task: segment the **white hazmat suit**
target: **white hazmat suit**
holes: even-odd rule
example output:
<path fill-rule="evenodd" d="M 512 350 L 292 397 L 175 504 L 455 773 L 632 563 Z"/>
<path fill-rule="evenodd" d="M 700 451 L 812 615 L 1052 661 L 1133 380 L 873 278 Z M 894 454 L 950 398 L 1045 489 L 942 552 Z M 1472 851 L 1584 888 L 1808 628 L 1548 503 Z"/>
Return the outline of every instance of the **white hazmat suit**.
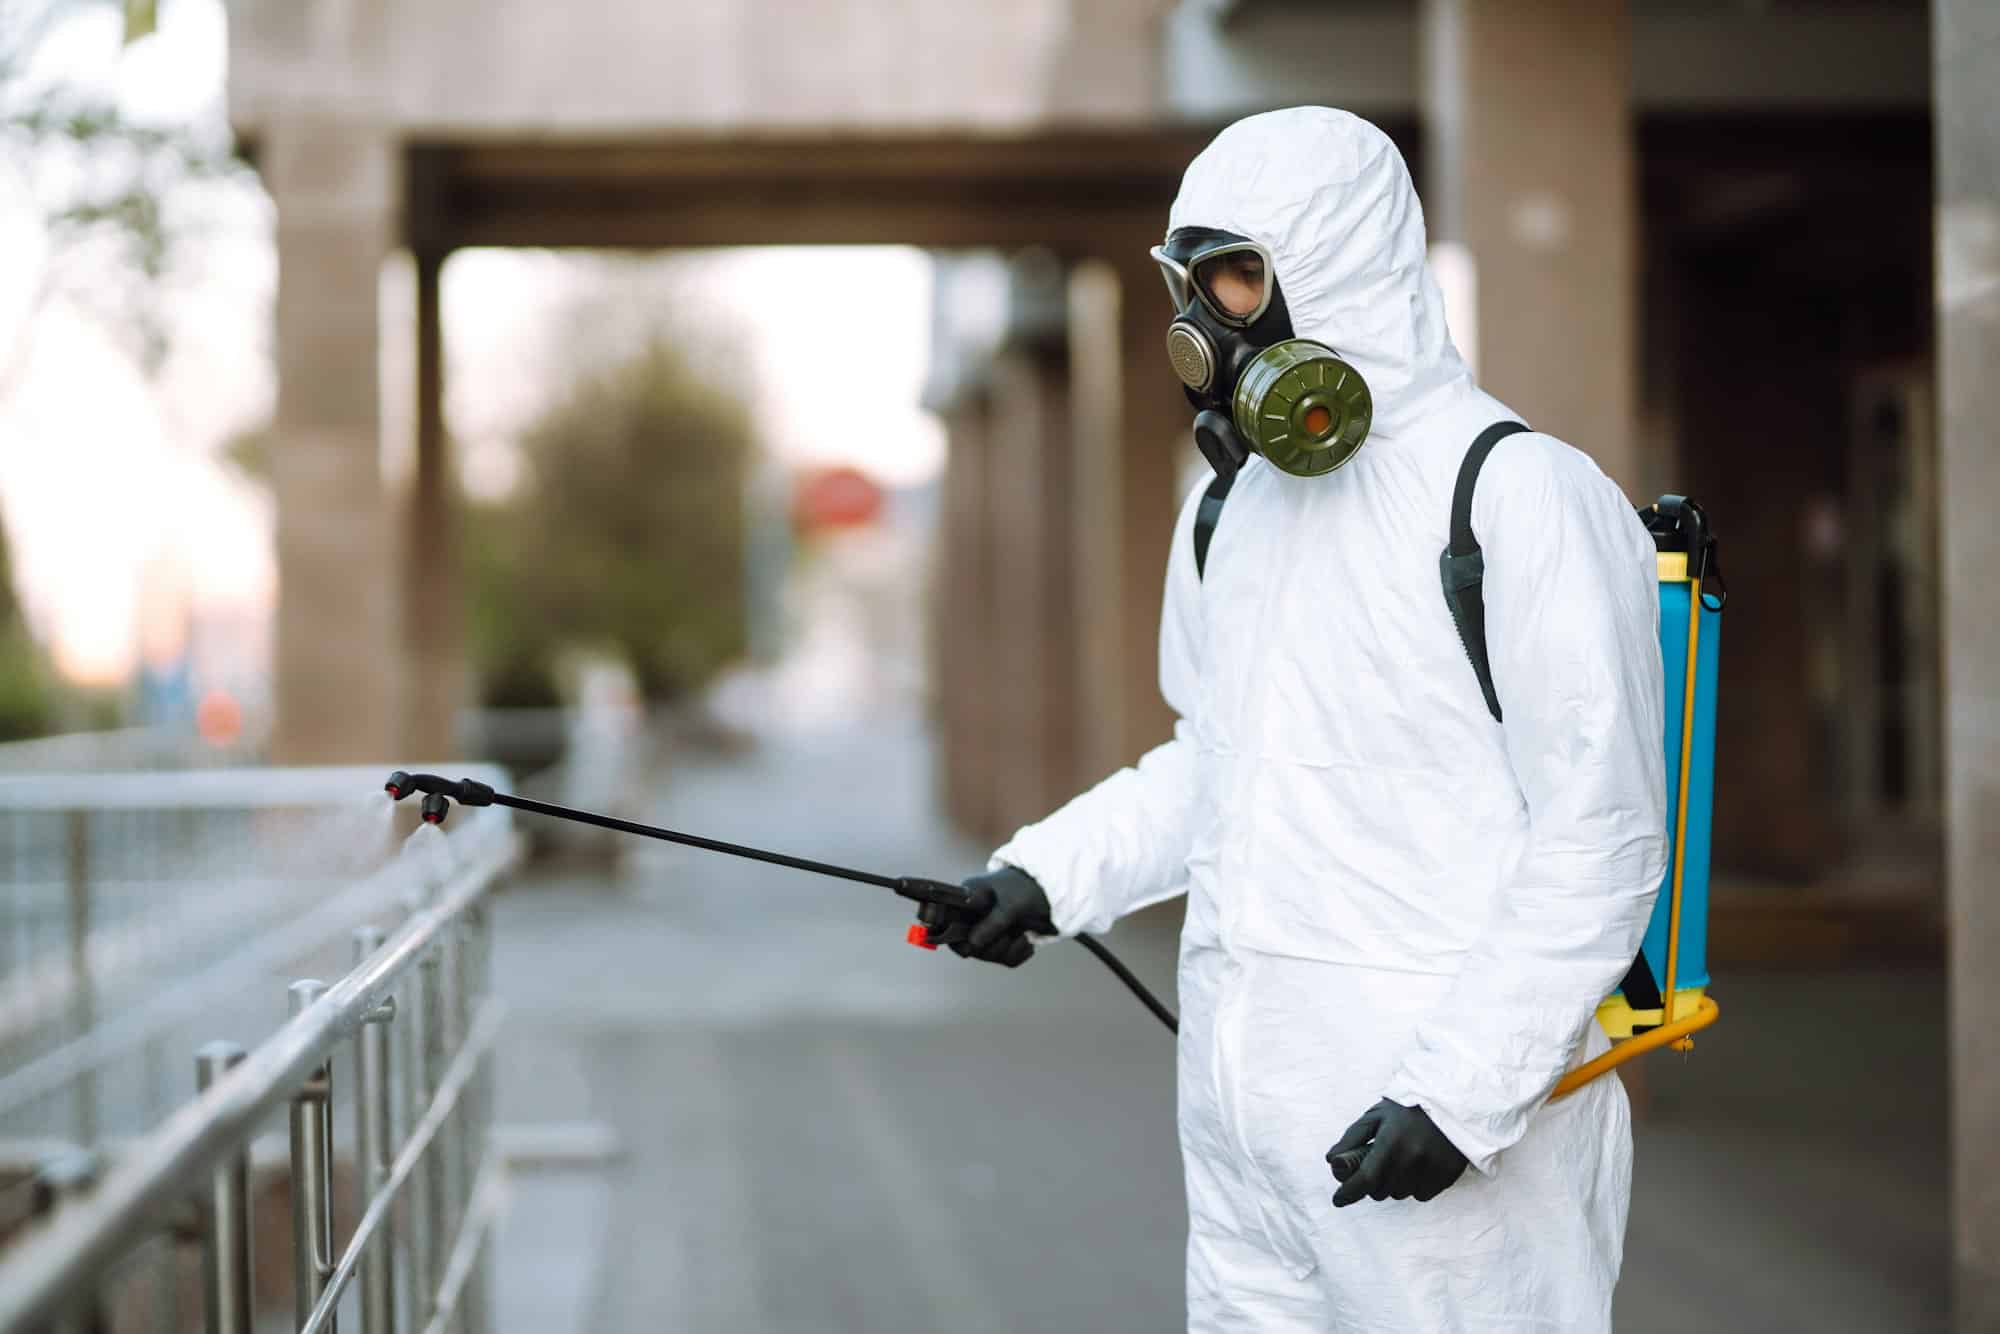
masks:
<path fill-rule="evenodd" d="M 1142 905 L 1189 893 L 1180 957 L 1179 1119 L 1190 1219 L 1186 1291 L 1191 1331 L 1604 1331 L 1621 1258 L 1630 1184 L 1629 1105 L 1615 1075 L 1549 1104 L 1558 1076 L 1608 1046 L 1592 1015 L 1636 955 L 1665 865 L 1662 679 L 1652 543 L 1625 498 L 1585 455 L 1541 433 L 1506 438 L 1483 469 L 1473 514 L 1486 559 L 1486 622 L 1504 726 L 1491 718 L 1439 588 L 1453 486 L 1465 449 L 1485 425 L 1518 416 L 1476 388 L 1448 335 L 1418 202 L 1398 150 L 1367 121 L 1321 107 L 1259 114 L 1227 128 L 1189 166 L 1168 224 L 1234 231 L 1267 247 L 1297 335 L 1327 343 L 1364 375 L 1374 397 L 1373 431 L 1353 462 L 1325 478 L 1292 477 L 1254 456 L 1236 479 L 1199 579 L 1190 538 L 1200 487 L 1182 508 L 1168 564 L 1160 652 L 1161 688 L 1178 717 L 1174 737 L 996 851 L 1041 883 L 1060 934 L 1099 929 Z M 1422 1107 L 1472 1166 L 1437 1199 L 1332 1206 L 1326 1148 L 1381 1097 Z"/>

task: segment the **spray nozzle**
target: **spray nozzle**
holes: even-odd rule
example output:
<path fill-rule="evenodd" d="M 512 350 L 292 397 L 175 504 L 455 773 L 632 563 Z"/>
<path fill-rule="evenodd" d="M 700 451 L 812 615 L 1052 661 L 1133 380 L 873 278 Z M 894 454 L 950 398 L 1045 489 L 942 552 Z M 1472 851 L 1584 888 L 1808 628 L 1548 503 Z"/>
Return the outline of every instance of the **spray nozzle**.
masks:
<path fill-rule="evenodd" d="M 451 780 L 433 774 L 397 771 L 390 773 L 383 788 L 393 800 L 399 801 L 415 793 L 449 798 L 468 806 L 489 806 L 493 804 L 494 790 L 490 785 L 471 779 Z"/>
<path fill-rule="evenodd" d="M 442 826 L 450 810 L 450 803 L 447 797 L 439 793 L 430 793 L 425 796 L 421 809 L 421 818 L 426 824 Z"/>

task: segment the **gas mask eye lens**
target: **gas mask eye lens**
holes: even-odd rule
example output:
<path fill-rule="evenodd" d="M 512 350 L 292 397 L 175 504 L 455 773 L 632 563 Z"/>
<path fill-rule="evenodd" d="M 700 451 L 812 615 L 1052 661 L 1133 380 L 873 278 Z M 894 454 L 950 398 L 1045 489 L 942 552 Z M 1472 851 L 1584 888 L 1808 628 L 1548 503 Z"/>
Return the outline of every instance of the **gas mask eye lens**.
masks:
<path fill-rule="evenodd" d="M 1199 261 L 1194 270 L 1194 277 L 1208 304 L 1219 316 L 1238 321 L 1249 321 L 1261 312 L 1269 297 L 1269 271 L 1261 256 L 1252 250 L 1233 250 Z"/>
<path fill-rule="evenodd" d="M 1247 327 L 1263 315 L 1274 297 L 1275 280 L 1270 259 L 1256 243 L 1240 242 L 1218 246 L 1193 257 L 1188 271 L 1192 286 L 1202 303 L 1215 318 L 1234 327 Z"/>

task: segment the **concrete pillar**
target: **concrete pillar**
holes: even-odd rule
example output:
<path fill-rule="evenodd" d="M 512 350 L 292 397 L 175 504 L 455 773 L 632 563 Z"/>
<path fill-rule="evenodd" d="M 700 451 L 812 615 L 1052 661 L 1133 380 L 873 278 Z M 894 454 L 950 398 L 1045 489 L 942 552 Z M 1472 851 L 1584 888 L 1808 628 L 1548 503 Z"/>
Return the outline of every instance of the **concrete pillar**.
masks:
<path fill-rule="evenodd" d="M 986 651 L 998 677 L 991 706 L 997 723 L 992 757 L 1000 782 L 994 811 L 1003 833 L 1042 817 L 1072 795 L 1080 782 L 1074 759 L 1077 713 L 1074 595 L 1075 565 L 1064 272 L 1054 257 L 1037 253 L 1017 261 L 1014 274 L 1015 312 L 1009 337 L 991 369 L 994 409 L 989 542 L 992 555 L 994 636 Z"/>
<path fill-rule="evenodd" d="M 1036 617 L 1042 649 L 1036 668 L 1042 705 L 1036 726 L 1037 752 L 1031 777 L 1036 819 L 1066 801 L 1094 778 L 1081 767 L 1078 734 L 1083 701 L 1076 648 L 1078 569 L 1073 468 L 1075 446 L 1066 341 L 1042 345 L 1036 402 L 1040 446 L 1036 482 L 1039 495 L 1041 553 L 1036 574 Z"/>
<path fill-rule="evenodd" d="M 1432 239 L 1465 245 L 1475 267 L 1480 382 L 1538 427 L 1553 432 L 1590 454 L 1633 496 L 1646 478 L 1636 453 L 1636 186 L 1628 75 L 1628 26 L 1625 0 L 1425 0 L 1423 91 L 1428 171 L 1423 193 Z"/>
<path fill-rule="evenodd" d="M 994 636 L 988 652 L 998 676 L 996 763 L 1001 778 L 995 815 L 1004 833 L 1046 815 L 1076 791 L 1076 652 L 1074 531 L 1068 381 L 1068 296 L 1064 263 L 1044 250 L 1029 250 L 1012 263 L 1007 335 L 992 365 L 992 490 L 988 539 L 992 548 Z"/>
<path fill-rule="evenodd" d="M 1042 747 L 1041 725 L 1048 714 L 1041 667 L 1051 648 L 1038 607 L 1047 553 L 1040 502 L 1044 439 L 1041 433 L 1042 366 L 1035 347 L 1016 343 L 1001 350 L 990 369 L 993 409 L 983 540 L 989 568 L 995 573 L 990 591 L 990 635 L 982 649 L 991 674 L 987 705 L 991 724 L 987 760 L 994 782 L 991 811 L 998 835 L 1044 815 L 1038 776 Z"/>
<path fill-rule="evenodd" d="M 1990 968 L 2000 944 L 2000 678 L 2000 532 L 1992 522 L 1991 499 L 2000 492 L 2000 453 L 1993 448 L 1992 427 L 2000 412 L 2000 216 L 2000 89 L 1991 74 L 2000 53 L 2000 11 L 1987 0 L 1938 0 L 1932 11 L 1937 178 L 1936 280 L 1945 707 L 1945 770 L 1952 1013 L 1954 1244 L 1957 1330 L 2000 1328 L 2000 1032 L 1990 1020 Z"/>
<path fill-rule="evenodd" d="M 280 589 L 276 641 L 276 728 L 272 754 L 281 763 L 386 762 L 398 754 L 393 586 L 390 582 L 392 532 L 381 479 L 377 288 L 382 261 L 394 242 L 400 183 L 398 147 L 380 128 L 303 113 L 273 125 L 261 146 L 261 173 L 276 205 L 279 266 L 275 335 L 278 381 L 273 468 Z"/>
<path fill-rule="evenodd" d="M 1095 779 L 1135 759 L 1171 734 L 1172 716 L 1158 693 L 1158 628 L 1165 566 L 1178 500 L 1176 472 L 1179 452 L 1191 429 L 1191 415 L 1165 360 L 1166 297 L 1145 248 L 1157 238 L 1135 235 L 1113 238 L 1098 252 L 1115 258 L 1080 265 L 1070 284 L 1074 511 L 1080 709 L 1076 762 L 1085 777 Z"/>
<path fill-rule="evenodd" d="M 991 549 L 987 537 L 988 468 L 992 454 L 987 395 L 983 385 L 964 385 L 943 408 L 949 444 L 942 490 L 939 573 L 931 620 L 943 807 L 955 823 L 976 838 L 996 839 L 995 776 L 990 754 L 995 728 L 991 725 L 992 693 L 999 682 L 987 649 L 993 631 Z"/>
<path fill-rule="evenodd" d="M 414 757 L 455 758 L 454 723 L 464 692 L 456 595 L 450 455 L 443 414 L 444 374 L 439 283 L 443 254 L 420 251 L 416 256 L 416 455 L 407 503 L 403 555 L 396 582 L 401 595 L 401 636 L 406 673 L 401 694 L 403 710 L 398 753 Z"/>

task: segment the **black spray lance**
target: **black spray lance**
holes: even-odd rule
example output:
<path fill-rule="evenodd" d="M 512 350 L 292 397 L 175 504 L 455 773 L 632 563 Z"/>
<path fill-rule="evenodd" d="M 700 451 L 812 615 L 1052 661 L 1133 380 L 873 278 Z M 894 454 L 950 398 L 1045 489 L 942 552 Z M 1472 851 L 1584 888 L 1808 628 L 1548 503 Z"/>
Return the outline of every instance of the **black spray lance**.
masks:
<path fill-rule="evenodd" d="M 487 784 L 472 779 L 452 780 L 429 774 L 398 771 L 389 775 L 384 790 L 397 802 L 415 793 L 424 793 L 421 814 L 426 824 L 441 825 L 448 815 L 452 799 L 470 807 L 499 806 L 883 888 L 910 900 L 964 913 L 973 896 L 959 885 L 918 877 L 891 877 L 689 834 L 499 792 Z M 1073 938 L 1099 959 L 1170 1031 L 1178 1032 L 1177 1018 L 1105 946 L 1090 936 L 1079 934 Z M 929 950 L 963 940 L 970 929 L 962 916 L 938 932 L 920 923 L 909 927 L 907 942 Z"/>

